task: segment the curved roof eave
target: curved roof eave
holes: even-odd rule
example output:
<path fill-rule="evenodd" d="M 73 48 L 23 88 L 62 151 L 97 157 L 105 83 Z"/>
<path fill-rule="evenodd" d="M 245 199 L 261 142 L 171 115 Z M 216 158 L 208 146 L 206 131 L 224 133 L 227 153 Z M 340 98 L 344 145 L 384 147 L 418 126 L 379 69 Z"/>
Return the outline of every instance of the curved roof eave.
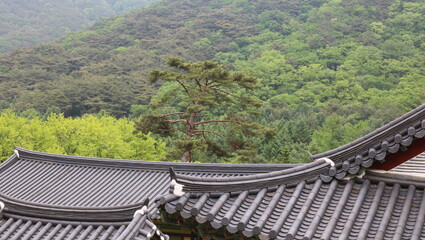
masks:
<path fill-rule="evenodd" d="M 323 179 L 330 181 L 334 176 L 338 179 L 342 179 L 348 174 L 358 174 L 360 167 L 369 168 L 376 162 L 383 162 L 388 154 L 393 154 L 399 152 L 401 148 L 411 146 L 415 139 L 421 139 L 425 137 L 425 104 L 420 106 L 374 131 L 354 141 L 340 147 L 321 153 L 312 156 L 313 161 L 322 158 L 328 158 L 335 162 L 335 166 L 331 168 L 329 172 L 323 175 Z"/>
<path fill-rule="evenodd" d="M 318 159 L 320 160 L 301 165 L 288 169 L 274 171 L 266 173 L 261 173 L 243 176 L 223 177 L 219 178 L 215 177 L 205 177 L 184 175 L 175 173 L 172 167 L 170 170 L 170 175 L 173 181 L 182 186 L 182 190 L 193 192 L 226 192 L 243 191 L 268 187 L 274 187 L 278 185 L 285 184 L 297 183 L 301 181 L 313 181 L 319 177 L 320 175 L 329 170 L 331 163 L 323 159 Z"/>
<path fill-rule="evenodd" d="M 403 182 L 395 181 L 391 183 L 384 179 L 368 177 L 363 179 L 353 179 L 345 181 L 334 179 L 329 183 L 325 183 L 320 179 L 310 183 L 302 181 L 291 187 L 283 184 L 271 191 L 267 188 L 263 188 L 252 194 L 247 191 L 243 191 L 233 195 L 227 192 L 213 195 L 207 192 L 194 197 L 190 191 L 179 198 L 166 200 L 160 203 L 161 210 L 174 220 L 178 214 L 185 219 L 192 219 L 200 224 L 209 225 L 214 229 L 223 229 L 230 233 L 241 233 L 246 237 L 257 236 L 261 238 L 274 239 L 382 239 L 392 238 L 397 236 L 401 239 L 423 239 L 425 235 L 423 231 L 424 219 L 421 214 L 425 211 L 425 192 L 423 188 L 423 182 Z"/>

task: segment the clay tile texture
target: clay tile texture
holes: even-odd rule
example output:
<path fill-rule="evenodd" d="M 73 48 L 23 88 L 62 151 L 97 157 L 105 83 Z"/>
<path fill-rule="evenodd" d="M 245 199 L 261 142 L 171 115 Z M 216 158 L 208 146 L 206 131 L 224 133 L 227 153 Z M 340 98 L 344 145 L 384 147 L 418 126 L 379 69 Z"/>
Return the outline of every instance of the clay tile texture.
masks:
<path fill-rule="evenodd" d="M 134 240 L 155 239 L 167 240 L 174 235 L 159 225 L 183 226 L 192 230 L 188 233 L 192 239 L 242 239 L 246 238 L 267 239 L 425 239 L 425 154 L 425 104 L 373 132 L 353 142 L 333 150 L 312 156 L 313 162 L 306 164 L 192 164 L 104 159 L 61 155 L 37 152 L 17 147 L 15 153 L 7 161 L 0 165 L 0 239 L 94 239 Z"/>

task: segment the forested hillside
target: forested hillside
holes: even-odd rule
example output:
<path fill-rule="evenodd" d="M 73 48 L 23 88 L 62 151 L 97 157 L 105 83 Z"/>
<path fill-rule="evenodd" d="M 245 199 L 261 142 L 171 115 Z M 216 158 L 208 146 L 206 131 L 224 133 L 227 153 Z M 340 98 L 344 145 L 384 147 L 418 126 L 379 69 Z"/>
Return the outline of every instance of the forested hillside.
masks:
<path fill-rule="evenodd" d="M 133 9 L 145 6 L 157 0 L 59 0 L 42 0 L 38 1 L 30 0 L 16 0 L 12 1 L 4 0 L 0 0 L 0 20 L 1 24 L 0 31 L 0 54 L 23 46 L 28 46 L 43 43 L 57 39 L 68 32 L 79 30 L 86 28 L 103 17 L 107 17 L 129 11 Z"/>
<path fill-rule="evenodd" d="M 251 161 L 272 162 L 291 162 L 308 161 L 307 151 L 315 153 L 330 149 L 357 138 L 425 102 L 425 4 L 419 0 L 408 1 L 390 0 L 330 0 L 265 0 L 168 0 L 142 10 L 99 22 L 89 30 L 69 35 L 58 42 L 1 55 L 0 62 L 0 76 L 1 106 L 19 111 L 33 108 L 43 113 L 51 106 L 59 107 L 68 116 L 76 116 L 86 113 L 95 113 L 102 109 L 118 117 L 127 116 L 133 108 L 132 117 L 144 111 L 152 96 L 166 94 L 169 86 L 152 85 L 147 82 L 146 77 L 151 69 L 165 66 L 165 59 L 172 55 L 192 60 L 214 59 L 233 69 L 253 73 L 260 79 L 261 87 L 255 94 L 264 102 L 261 115 L 257 117 L 261 123 L 275 129 L 277 135 L 271 140 L 259 137 L 253 139 L 260 148 L 257 157 Z M 197 156 L 200 160 L 206 156 Z"/>

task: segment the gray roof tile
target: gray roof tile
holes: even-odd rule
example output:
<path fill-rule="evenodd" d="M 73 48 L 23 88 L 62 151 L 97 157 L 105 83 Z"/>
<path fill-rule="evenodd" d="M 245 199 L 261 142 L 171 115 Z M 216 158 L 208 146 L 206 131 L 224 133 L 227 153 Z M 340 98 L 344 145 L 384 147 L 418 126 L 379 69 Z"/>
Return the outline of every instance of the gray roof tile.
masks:
<path fill-rule="evenodd" d="M 179 212 L 183 218 L 193 218 L 201 222 L 209 222 L 213 228 L 225 228 L 229 233 L 241 232 L 248 237 L 255 235 L 264 235 L 270 238 L 289 239 L 380 239 L 391 237 L 403 239 L 414 237 L 425 238 L 424 225 L 423 211 L 425 207 L 424 201 L 424 191 L 412 185 L 404 186 L 399 184 L 389 185 L 384 182 L 358 179 L 346 181 L 334 180 L 330 183 L 324 183 L 319 179 L 312 183 L 301 182 L 295 186 L 291 187 L 283 185 L 271 192 L 264 188 L 255 194 L 249 194 L 245 190 L 237 196 L 231 196 L 227 193 L 212 197 L 204 194 L 199 198 L 193 198 L 188 194 L 184 195 L 185 201 L 175 200 L 165 204 L 163 209 L 169 213 Z M 196 207 L 195 215 L 190 213 Z M 177 208 L 177 203 L 183 204 L 178 209 Z"/>
<path fill-rule="evenodd" d="M 355 172 L 353 166 L 360 165 L 366 168 L 371 167 L 374 162 L 380 162 L 385 161 L 386 153 L 397 153 L 402 148 L 410 146 L 417 139 L 421 139 L 425 137 L 425 103 L 417 108 L 396 119 L 380 128 L 354 141 L 332 150 L 320 154 L 312 155 L 312 159 L 316 160 L 322 158 L 328 158 L 335 162 L 335 168 L 331 168 L 328 173 L 324 174 L 330 177 L 323 176 L 322 180 L 329 181 L 334 177 L 341 179 L 345 177 L 348 171 L 352 174 Z"/>
<path fill-rule="evenodd" d="M 120 228 L 124 229 L 126 225 L 109 225 L 111 226 L 73 222 L 64 223 L 54 222 L 50 222 L 46 220 L 26 217 L 15 215 L 11 215 L 5 214 L 4 218 L 0 220 L 0 239 L 9 240 L 42 239 L 113 239 L 114 236 L 118 236 Z"/>
<path fill-rule="evenodd" d="M 0 166 L 0 201 L 5 203 L 5 208 L 0 211 L 0 239 L 98 239 L 133 240 L 146 239 L 154 235 L 166 239 L 149 218 L 156 211 L 158 204 L 164 213 L 179 215 L 184 218 L 191 218 L 200 223 L 210 224 L 214 228 L 222 228 L 231 233 L 241 233 L 247 237 L 256 236 L 283 239 L 424 239 L 425 181 L 424 176 L 400 174 L 409 171 L 423 172 L 421 155 L 389 172 L 366 171 L 362 179 L 345 179 L 348 174 L 358 174 L 362 168 L 369 168 L 375 161 L 384 161 L 387 154 L 395 153 L 411 145 L 416 139 L 425 137 L 425 104 L 358 140 L 334 150 L 313 156 L 314 162 L 302 165 L 259 164 L 191 164 L 118 160 L 68 156 L 36 152 L 18 148 L 17 153 Z M 170 180 L 176 181 L 175 190 L 181 185 L 184 194 L 180 197 L 170 193 Z M 145 199 L 156 199 L 155 203 L 148 204 Z M 137 211 L 144 206 L 148 207 L 146 211 Z"/>
<path fill-rule="evenodd" d="M 36 152 L 17 148 L 18 154 L 15 154 L 0 166 L 0 202 L 4 202 L 6 206 L 0 213 L 0 239 L 116 239 L 120 240 L 139 239 L 146 239 L 156 234 L 160 237 L 165 238 L 155 227 L 147 214 L 133 216 L 135 212 L 145 204 L 145 199 L 164 196 L 164 202 L 175 198 L 166 195 L 169 189 L 170 179 L 168 170 L 170 166 L 183 176 L 206 177 L 238 177 L 251 174 L 266 173 L 271 171 L 288 169 L 297 165 L 265 165 L 243 164 L 238 165 L 226 164 L 191 164 L 103 159 L 60 155 Z M 154 213 L 155 205 L 149 204 L 149 215 Z"/>

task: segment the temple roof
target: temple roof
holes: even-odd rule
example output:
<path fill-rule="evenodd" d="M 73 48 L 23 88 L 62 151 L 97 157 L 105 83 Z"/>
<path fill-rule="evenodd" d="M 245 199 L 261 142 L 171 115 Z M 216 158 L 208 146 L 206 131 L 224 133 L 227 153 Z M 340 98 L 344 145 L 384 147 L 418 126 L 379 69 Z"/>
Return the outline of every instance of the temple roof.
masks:
<path fill-rule="evenodd" d="M 181 194 L 171 194 L 158 199 L 161 208 L 173 218 L 193 219 L 196 223 L 210 226 L 214 229 L 224 229 L 230 233 L 241 233 L 246 237 L 258 237 L 262 239 L 396 239 L 425 239 L 425 191 L 425 173 L 418 166 L 424 166 L 422 154 L 406 162 L 407 157 L 418 151 L 425 151 L 425 104 L 418 108 L 358 140 L 333 150 L 312 156 L 313 162 L 285 170 L 239 177 L 218 178 L 202 177 L 187 177 L 170 170 L 174 188 L 182 189 Z M 377 170 L 380 164 L 400 165 L 391 171 Z M 408 169 L 414 169 L 415 174 L 411 175 Z"/>
<path fill-rule="evenodd" d="M 402 151 L 413 144 L 415 140 L 425 138 L 425 104 L 424 104 L 396 119 L 376 130 L 354 141 L 342 146 L 323 153 L 317 154 L 312 156 L 313 160 L 324 158 L 329 159 L 335 163 L 335 166 L 331 167 L 327 173 L 322 174 L 323 180 L 329 182 L 335 177 L 342 180 L 348 174 L 357 174 L 361 168 L 368 168 L 377 162 L 379 163 L 388 160 L 388 155 Z M 421 144 L 425 143 L 421 140 Z"/>
<path fill-rule="evenodd" d="M 425 152 L 400 165 L 397 169 L 387 171 L 368 169 L 360 175 L 341 180 L 335 179 L 329 183 L 322 180 L 319 175 L 330 168 L 329 164 L 323 160 L 285 170 L 270 173 L 222 179 L 187 177 L 172 172 L 171 175 L 176 184 L 181 184 L 184 194 L 180 197 L 170 194 L 158 199 L 164 210 L 173 217 L 176 212 L 185 219 L 194 219 L 200 224 L 208 224 L 215 229 L 225 228 L 230 234 L 240 232 L 247 237 L 257 236 L 261 238 L 282 239 L 385 239 L 389 238 L 402 239 L 425 239 L 424 213 L 425 209 L 425 172 L 418 168 L 413 175 L 399 170 L 425 164 L 424 160 Z"/>
<path fill-rule="evenodd" d="M 31 151 L 17 147 L 15 153 L 5 162 L 0 167 L 0 202 L 4 204 L 0 217 L 0 239 L 35 239 L 50 236 L 60 237 L 64 236 L 68 239 L 144 239 L 155 234 L 161 235 L 148 217 L 157 211 L 156 206 L 152 203 L 148 205 L 146 200 L 155 198 L 167 193 L 169 189 L 170 178 L 168 170 L 171 165 L 179 174 L 192 176 L 207 177 L 225 177 L 249 175 L 287 169 L 294 165 L 270 165 L 238 164 L 236 169 L 233 164 L 192 164 L 106 159 L 70 156 Z M 145 214 L 139 216 L 135 213 L 146 207 Z"/>
<path fill-rule="evenodd" d="M 128 222 L 106 221 L 103 219 L 97 219 L 97 221 L 84 221 L 85 219 L 81 217 L 80 221 L 72 221 L 61 219 L 58 215 L 58 219 L 40 218 L 14 214 L 9 211 L 7 202 L 4 209 L 0 209 L 0 239 L 5 240 L 16 240 L 20 239 L 24 240 L 31 239 L 70 239 L 90 239 L 95 240 L 97 239 L 134 240 L 148 239 L 154 236 L 163 239 L 169 238 L 161 233 L 149 217 L 149 212 L 143 212 L 144 209 L 147 209 L 147 205 L 144 205 L 141 210 L 135 212 L 132 220 Z"/>
<path fill-rule="evenodd" d="M 383 181 L 367 180 L 350 180 L 346 181 L 334 180 L 330 183 L 324 183 L 321 179 L 311 182 L 302 181 L 293 185 L 278 185 L 275 189 L 261 188 L 256 192 L 243 191 L 238 193 L 225 193 L 218 195 L 187 193 L 180 198 L 165 204 L 164 208 L 170 215 L 178 211 L 183 218 L 193 218 L 201 224 L 206 222 L 216 229 L 224 227 L 230 233 L 242 232 L 247 238 L 256 235 L 268 238 L 291 239 L 382 239 L 396 236 L 400 239 L 425 239 L 424 221 L 425 199 L 423 188 L 418 188 L 413 185 L 403 186 L 397 183 L 389 185 Z"/>
<path fill-rule="evenodd" d="M 313 162 L 306 164 L 195 164 L 106 159 L 70 156 L 37 152 L 19 148 L 0 168 L 0 239 L 98 239 L 139 240 L 153 237 L 166 238 L 157 228 L 149 218 L 154 215 L 158 216 L 158 209 L 171 223 L 180 223 L 183 218 L 195 225 L 224 230 L 231 234 L 241 234 L 246 237 L 288 239 L 385 239 L 390 237 L 396 239 L 425 239 L 425 192 L 425 177 L 422 173 L 423 155 L 413 156 L 425 150 L 425 104 L 416 109 L 358 140 L 333 150 L 312 156 Z M 386 171 L 395 166 L 394 170 Z"/>

